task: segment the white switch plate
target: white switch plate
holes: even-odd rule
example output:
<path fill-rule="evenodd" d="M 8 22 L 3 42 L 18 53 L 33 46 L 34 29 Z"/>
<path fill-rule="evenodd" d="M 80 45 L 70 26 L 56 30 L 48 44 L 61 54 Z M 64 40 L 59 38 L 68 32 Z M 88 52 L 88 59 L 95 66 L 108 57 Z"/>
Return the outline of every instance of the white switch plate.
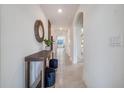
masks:
<path fill-rule="evenodd" d="M 121 35 L 117 36 L 114 36 L 110 37 L 110 38 L 109 42 L 111 47 L 121 47 L 122 45 L 122 39 Z"/>

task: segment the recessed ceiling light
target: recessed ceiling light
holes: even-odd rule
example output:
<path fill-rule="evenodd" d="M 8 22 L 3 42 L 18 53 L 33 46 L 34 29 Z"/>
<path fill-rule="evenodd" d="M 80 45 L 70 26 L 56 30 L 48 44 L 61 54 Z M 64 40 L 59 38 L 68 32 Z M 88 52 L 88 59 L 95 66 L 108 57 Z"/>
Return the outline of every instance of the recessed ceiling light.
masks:
<path fill-rule="evenodd" d="M 58 9 L 58 13 L 62 13 L 62 9 Z"/>
<path fill-rule="evenodd" d="M 83 33 L 83 28 L 81 28 L 81 32 Z"/>
<path fill-rule="evenodd" d="M 64 29 L 61 27 L 58 29 L 61 31 Z"/>

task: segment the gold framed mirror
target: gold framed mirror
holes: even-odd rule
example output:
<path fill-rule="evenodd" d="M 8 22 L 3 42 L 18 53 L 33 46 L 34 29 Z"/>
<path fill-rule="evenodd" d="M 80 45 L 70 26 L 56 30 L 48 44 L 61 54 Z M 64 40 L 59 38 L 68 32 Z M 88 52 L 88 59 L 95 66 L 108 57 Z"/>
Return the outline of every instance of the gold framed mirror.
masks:
<path fill-rule="evenodd" d="M 43 24 L 41 20 L 36 20 L 35 22 L 34 29 L 35 37 L 37 41 L 41 43 L 44 39 L 44 28 Z"/>

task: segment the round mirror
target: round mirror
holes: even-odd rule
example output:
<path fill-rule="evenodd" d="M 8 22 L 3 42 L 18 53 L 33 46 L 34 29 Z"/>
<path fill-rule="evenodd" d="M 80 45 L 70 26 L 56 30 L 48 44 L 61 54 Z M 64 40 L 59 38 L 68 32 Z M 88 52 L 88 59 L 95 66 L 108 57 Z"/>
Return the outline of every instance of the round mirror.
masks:
<path fill-rule="evenodd" d="M 41 39 L 43 36 L 43 29 L 41 25 L 39 27 L 39 35 Z"/>
<path fill-rule="evenodd" d="M 38 42 L 42 42 L 44 38 L 44 28 L 43 24 L 41 20 L 36 20 L 34 27 L 35 35 L 35 37 Z"/>

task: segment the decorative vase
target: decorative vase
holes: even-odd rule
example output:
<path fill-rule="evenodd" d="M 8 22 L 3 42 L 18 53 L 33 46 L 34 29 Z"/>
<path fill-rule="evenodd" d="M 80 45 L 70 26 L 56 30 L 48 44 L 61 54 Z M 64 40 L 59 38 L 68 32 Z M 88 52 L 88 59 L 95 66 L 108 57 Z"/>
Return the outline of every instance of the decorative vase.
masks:
<path fill-rule="evenodd" d="M 50 46 L 46 46 L 45 49 L 46 50 L 50 50 Z"/>

